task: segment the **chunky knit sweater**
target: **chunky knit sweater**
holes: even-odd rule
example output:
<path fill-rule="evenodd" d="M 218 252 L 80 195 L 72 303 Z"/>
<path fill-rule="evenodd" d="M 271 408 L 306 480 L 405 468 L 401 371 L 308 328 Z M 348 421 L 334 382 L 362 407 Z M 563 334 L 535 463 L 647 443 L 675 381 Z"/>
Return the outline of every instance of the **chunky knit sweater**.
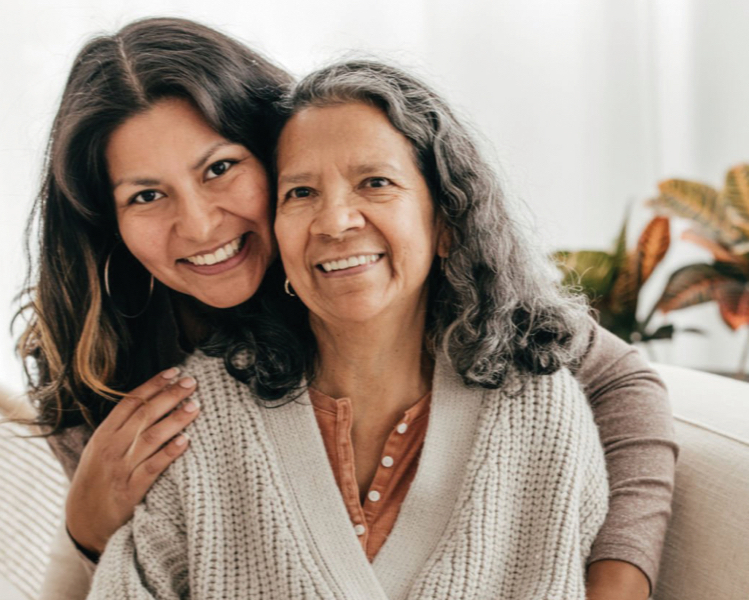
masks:
<path fill-rule="evenodd" d="M 89 600 L 162 599 L 229 600 L 233 599 L 442 600 L 451 599 L 584 600 L 584 561 L 606 513 L 608 493 L 603 455 L 587 401 L 567 370 L 548 376 L 528 377 L 522 393 L 510 396 L 500 391 L 467 388 L 447 365 L 439 361 L 435 370 L 430 421 L 417 473 L 394 528 L 372 564 L 367 561 L 341 500 L 307 394 L 279 408 L 260 408 L 244 386 L 227 375 L 221 360 L 195 355 L 184 368 L 200 382 L 195 396 L 203 406 L 201 416 L 190 426 L 191 448 L 155 484 L 131 520 L 110 539 L 96 572 Z"/>

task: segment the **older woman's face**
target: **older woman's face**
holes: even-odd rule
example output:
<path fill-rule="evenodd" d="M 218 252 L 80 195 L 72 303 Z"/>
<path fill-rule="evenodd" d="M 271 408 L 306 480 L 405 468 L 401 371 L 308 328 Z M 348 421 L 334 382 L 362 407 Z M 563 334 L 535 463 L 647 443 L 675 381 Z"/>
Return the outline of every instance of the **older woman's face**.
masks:
<path fill-rule="evenodd" d="M 426 282 L 438 245 L 440 233 L 428 187 L 415 162 L 410 142 L 394 128 L 381 110 L 362 103 L 350 103 L 321 108 L 308 108 L 294 116 L 285 127 L 279 140 L 278 157 L 279 179 L 275 231 L 286 273 L 296 293 L 313 314 L 329 322 L 364 322 L 384 314 L 402 318 L 410 318 L 426 305 Z"/>
<path fill-rule="evenodd" d="M 165 99 L 146 112 L 132 117 L 113 132 L 106 149 L 106 159 L 113 190 L 120 233 L 129 250 L 156 278 L 169 287 L 215 307 L 227 307 L 239 304 L 254 294 L 276 252 L 271 229 L 268 180 L 264 167 L 244 146 L 232 143 L 213 130 L 189 102 L 178 99 Z"/>

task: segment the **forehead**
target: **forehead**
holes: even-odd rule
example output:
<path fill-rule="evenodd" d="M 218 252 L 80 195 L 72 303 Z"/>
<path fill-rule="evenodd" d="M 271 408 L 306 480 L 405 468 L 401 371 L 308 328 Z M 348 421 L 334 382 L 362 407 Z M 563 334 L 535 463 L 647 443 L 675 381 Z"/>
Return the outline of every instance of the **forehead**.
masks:
<path fill-rule="evenodd" d="M 148 165 L 159 159 L 174 158 L 177 151 L 187 153 L 197 145 L 210 143 L 217 139 L 223 139 L 220 134 L 214 131 L 201 114 L 189 101 L 176 98 L 166 98 L 159 101 L 146 111 L 132 116 L 113 131 L 109 138 L 105 151 L 108 164 L 110 170 L 124 169 L 130 166 Z"/>
<path fill-rule="evenodd" d="M 404 160 L 413 163 L 413 149 L 409 140 L 392 125 L 384 112 L 375 106 L 359 102 L 353 102 L 322 107 L 311 107 L 304 109 L 292 117 L 284 128 L 279 139 L 278 154 L 279 169 L 283 169 L 300 162 L 314 162 L 325 156 L 328 161 L 332 157 L 339 161 L 350 162 L 368 162 L 384 158 Z"/>

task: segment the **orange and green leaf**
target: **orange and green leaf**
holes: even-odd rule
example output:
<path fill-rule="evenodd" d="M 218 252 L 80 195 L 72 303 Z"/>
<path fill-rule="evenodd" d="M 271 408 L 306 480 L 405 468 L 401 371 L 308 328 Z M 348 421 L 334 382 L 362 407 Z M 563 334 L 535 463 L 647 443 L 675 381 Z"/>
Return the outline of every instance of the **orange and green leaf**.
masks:
<path fill-rule="evenodd" d="M 739 257 L 733 253 L 723 245 L 702 235 L 693 229 L 690 229 L 683 232 L 682 239 L 689 241 L 711 252 L 716 260 L 730 263 L 739 261 Z"/>
<path fill-rule="evenodd" d="M 656 267 L 664 257 L 670 245 L 670 231 L 668 218 L 664 217 L 656 217 L 646 226 L 639 239 L 637 246 L 638 269 L 639 273 L 638 284 L 638 290 L 648 279 Z"/>
<path fill-rule="evenodd" d="M 736 217 L 736 224 L 743 230 L 749 232 L 749 164 L 741 164 L 729 170 L 726 177 L 724 193 L 727 203 L 735 213 Z"/>
<path fill-rule="evenodd" d="M 749 324 L 749 283 L 743 283 L 735 280 L 733 283 L 722 286 L 717 290 L 716 296 L 716 300 L 719 306 L 721 315 L 725 323 L 734 331 L 741 327 Z"/>
<path fill-rule="evenodd" d="M 655 306 L 664 313 L 685 308 L 710 301 L 716 300 L 718 291 L 721 287 L 731 283 L 734 279 L 717 269 L 714 264 L 694 264 L 681 268 L 672 274 L 661 297 Z"/>
<path fill-rule="evenodd" d="M 636 251 L 628 253 L 627 258 L 623 265 L 616 274 L 616 278 L 611 292 L 611 296 L 610 300 L 611 308 L 614 312 L 628 314 L 635 314 L 637 307 L 637 302 L 640 289 L 639 281 L 638 256 Z"/>
<path fill-rule="evenodd" d="M 735 225 L 731 223 L 726 210 L 727 200 L 712 187 L 704 184 L 678 179 L 665 180 L 659 184 L 660 196 L 650 201 L 650 205 L 659 211 L 668 215 L 690 219 L 715 238 L 732 242 L 736 241 L 740 235 Z"/>

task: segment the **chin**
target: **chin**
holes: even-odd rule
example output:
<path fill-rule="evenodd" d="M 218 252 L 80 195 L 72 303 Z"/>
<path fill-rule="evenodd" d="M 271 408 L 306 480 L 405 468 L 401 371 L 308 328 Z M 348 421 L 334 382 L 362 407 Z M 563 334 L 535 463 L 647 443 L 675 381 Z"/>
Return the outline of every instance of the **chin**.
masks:
<path fill-rule="evenodd" d="M 204 304 L 213 308 L 220 309 L 228 309 L 239 305 L 245 302 L 251 298 L 253 294 L 252 293 L 242 294 L 237 294 L 235 289 L 232 294 L 217 295 L 214 293 L 208 296 L 193 296 L 198 300 Z"/>

